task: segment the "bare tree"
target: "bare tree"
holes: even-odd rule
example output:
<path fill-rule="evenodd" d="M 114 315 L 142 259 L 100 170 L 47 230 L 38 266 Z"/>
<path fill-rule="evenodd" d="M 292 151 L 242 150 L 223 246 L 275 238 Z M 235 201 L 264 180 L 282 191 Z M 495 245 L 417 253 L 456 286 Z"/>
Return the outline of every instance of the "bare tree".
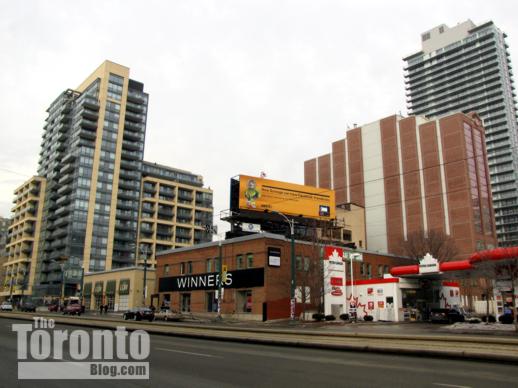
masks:
<path fill-rule="evenodd" d="M 425 254 L 429 253 L 441 262 L 448 261 L 456 257 L 459 251 L 453 239 L 440 230 L 430 230 L 426 233 L 422 230 L 408 233 L 407 239 L 402 241 L 401 246 L 402 246 L 403 254 L 416 260 L 417 261 L 423 258 Z"/>

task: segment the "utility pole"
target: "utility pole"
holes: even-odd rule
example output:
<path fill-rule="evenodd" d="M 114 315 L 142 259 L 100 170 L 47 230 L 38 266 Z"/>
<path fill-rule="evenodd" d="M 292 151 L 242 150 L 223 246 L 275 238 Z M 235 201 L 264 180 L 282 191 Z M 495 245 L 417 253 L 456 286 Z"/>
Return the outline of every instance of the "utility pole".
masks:
<path fill-rule="evenodd" d="M 295 251 L 295 243 L 294 218 L 290 219 L 284 214 L 280 212 L 276 211 L 271 212 L 279 215 L 283 217 L 290 227 L 290 231 L 291 263 L 291 270 L 290 293 L 290 321 L 293 322 L 295 321 L 295 311 L 296 305 L 295 294 L 296 274 Z"/>

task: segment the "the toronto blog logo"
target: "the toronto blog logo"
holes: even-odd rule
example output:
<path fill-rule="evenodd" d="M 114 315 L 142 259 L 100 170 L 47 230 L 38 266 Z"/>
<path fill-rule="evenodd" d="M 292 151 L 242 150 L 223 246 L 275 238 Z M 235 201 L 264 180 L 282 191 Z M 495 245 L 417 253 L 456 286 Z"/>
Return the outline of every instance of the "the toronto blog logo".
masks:
<path fill-rule="evenodd" d="M 13 324 L 12 329 L 17 336 L 18 379 L 149 379 L 149 369 L 150 339 L 149 334 L 143 330 L 128 331 L 123 327 L 118 327 L 114 330 L 78 330 L 57 329 L 54 320 L 35 316 L 33 323 L 21 324 Z"/>

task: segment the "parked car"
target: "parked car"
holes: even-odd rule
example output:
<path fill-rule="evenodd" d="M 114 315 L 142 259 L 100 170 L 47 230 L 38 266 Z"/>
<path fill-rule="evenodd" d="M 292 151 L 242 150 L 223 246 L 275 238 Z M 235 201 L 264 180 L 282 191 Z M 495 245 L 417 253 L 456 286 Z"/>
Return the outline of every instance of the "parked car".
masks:
<path fill-rule="evenodd" d="M 183 319 L 184 317 L 182 314 L 174 310 L 172 310 L 168 308 L 161 308 L 159 312 L 155 313 L 154 319 L 158 320 L 171 321 L 179 321 Z"/>
<path fill-rule="evenodd" d="M 36 305 L 31 302 L 24 302 L 20 305 L 19 309 L 23 312 L 36 312 Z"/>
<path fill-rule="evenodd" d="M 0 311 L 13 311 L 13 307 L 11 303 L 12 302 L 4 301 L 0 306 Z"/>
<path fill-rule="evenodd" d="M 76 303 L 72 304 L 68 304 L 63 310 L 63 314 L 65 315 L 67 314 L 72 315 L 76 315 L 80 316 L 83 311 L 83 307 L 79 304 Z"/>
<path fill-rule="evenodd" d="M 149 308 L 145 307 L 139 307 L 128 310 L 124 313 L 123 314 L 123 319 L 125 320 L 132 319 L 136 321 L 144 320 L 153 321 L 155 317 L 155 315 L 153 311 Z"/>
<path fill-rule="evenodd" d="M 433 323 L 447 323 L 464 322 L 465 318 L 463 314 L 458 310 L 454 309 L 440 308 L 436 308 L 431 310 L 430 315 L 430 321 Z"/>
<path fill-rule="evenodd" d="M 48 311 L 51 312 L 57 312 L 61 310 L 61 308 L 59 304 L 56 303 L 48 305 Z"/>

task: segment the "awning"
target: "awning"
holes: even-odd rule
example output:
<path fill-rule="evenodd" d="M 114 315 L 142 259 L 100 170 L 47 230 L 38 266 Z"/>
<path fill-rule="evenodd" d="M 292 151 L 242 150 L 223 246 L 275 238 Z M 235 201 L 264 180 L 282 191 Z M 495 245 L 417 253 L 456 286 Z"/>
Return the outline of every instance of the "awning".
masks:
<path fill-rule="evenodd" d="M 110 295 L 111 296 L 115 294 L 116 286 L 116 280 L 108 280 L 106 284 L 106 295 Z"/>
<path fill-rule="evenodd" d="M 101 296 L 103 293 L 103 281 L 99 281 L 95 283 L 94 291 L 94 295 L 97 296 Z"/>
<path fill-rule="evenodd" d="M 119 283 L 119 295 L 128 295 L 130 290 L 130 279 L 121 279 Z"/>
<path fill-rule="evenodd" d="M 88 297 L 92 296 L 91 295 L 92 289 L 92 283 L 90 282 L 84 284 L 83 296 Z"/>

